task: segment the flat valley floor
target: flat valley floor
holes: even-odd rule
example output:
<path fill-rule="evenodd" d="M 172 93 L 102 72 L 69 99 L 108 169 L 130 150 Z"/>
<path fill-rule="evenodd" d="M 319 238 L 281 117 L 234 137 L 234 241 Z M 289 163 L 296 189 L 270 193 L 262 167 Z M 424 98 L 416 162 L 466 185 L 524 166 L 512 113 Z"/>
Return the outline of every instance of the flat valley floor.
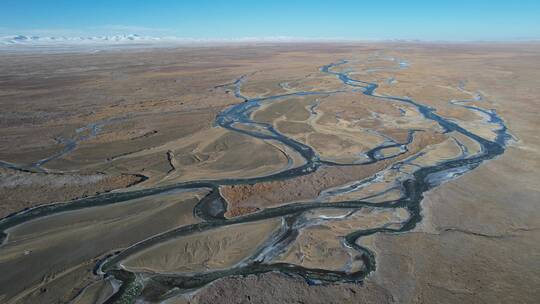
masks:
<path fill-rule="evenodd" d="M 231 45 L 153 49 L 136 49 L 50 53 L 26 52 L 0 52 L 0 268 L 0 303 L 537 303 L 540 299 L 540 108 L 540 43 L 417 44 L 399 43 L 361 44 L 303 44 Z"/>

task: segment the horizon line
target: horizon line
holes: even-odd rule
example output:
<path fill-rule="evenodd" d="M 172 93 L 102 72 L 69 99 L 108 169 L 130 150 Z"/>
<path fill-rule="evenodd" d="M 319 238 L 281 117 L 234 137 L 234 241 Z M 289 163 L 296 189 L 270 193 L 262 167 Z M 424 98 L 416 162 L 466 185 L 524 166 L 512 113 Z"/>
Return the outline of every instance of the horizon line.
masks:
<path fill-rule="evenodd" d="M 220 38 L 212 37 L 185 37 L 172 35 L 162 36 L 141 35 L 134 33 L 132 34 L 90 35 L 28 35 L 20 34 L 4 35 L 0 36 L 0 42 L 9 43 L 19 45 L 28 45 L 32 43 L 41 44 L 82 44 L 86 43 L 105 44 L 119 44 L 152 43 L 156 44 L 163 43 L 214 43 L 269 42 L 428 42 L 524 42 L 533 42 L 540 41 L 540 37 L 522 37 L 500 38 L 458 39 L 433 39 L 411 38 L 357 38 L 335 37 L 303 37 L 282 35 L 266 36 L 252 36 Z"/>

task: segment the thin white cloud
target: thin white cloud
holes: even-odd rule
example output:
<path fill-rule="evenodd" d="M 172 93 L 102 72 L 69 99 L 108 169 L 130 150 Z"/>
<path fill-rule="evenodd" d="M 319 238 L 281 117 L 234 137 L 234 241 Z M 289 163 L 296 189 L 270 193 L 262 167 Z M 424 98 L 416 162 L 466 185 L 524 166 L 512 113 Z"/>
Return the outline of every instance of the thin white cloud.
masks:
<path fill-rule="evenodd" d="M 79 36 L 84 34 L 85 32 L 77 29 L 57 28 L 45 28 L 23 29 L 0 27 L 0 35 L 3 36 L 16 35 L 39 36 Z"/>
<path fill-rule="evenodd" d="M 167 35 L 171 35 L 175 33 L 175 31 L 171 29 L 165 28 L 146 27 L 142 26 L 126 25 L 112 24 L 114 25 L 108 25 L 94 26 L 85 28 L 87 32 L 93 32 L 94 34 L 97 32 L 104 35 L 132 34 L 153 35 L 158 36 Z"/>
<path fill-rule="evenodd" d="M 22 35 L 31 36 L 70 37 L 110 36 L 111 35 L 124 35 L 135 34 L 160 37 L 173 35 L 175 31 L 171 29 L 163 28 L 158 28 L 138 26 L 128 25 L 101 25 L 99 26 L 92 26 L 79 29 L 63 28 L 40 28 L 26 29 L 14 28 L 0 27 L 0 36 L 7 36 Z"/>

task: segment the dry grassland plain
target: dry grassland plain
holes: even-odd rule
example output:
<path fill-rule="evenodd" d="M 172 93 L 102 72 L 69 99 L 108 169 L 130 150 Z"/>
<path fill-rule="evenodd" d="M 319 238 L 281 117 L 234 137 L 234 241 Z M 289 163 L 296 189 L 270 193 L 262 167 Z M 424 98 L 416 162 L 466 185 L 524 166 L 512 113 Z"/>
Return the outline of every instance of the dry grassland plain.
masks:
<path fill-rule="evenodd" d="M 99 52 L 47 53 L 0 53 L 0 231 L 0 303 L 490 303 L 536 303 L 540 298 L 540 135 L 540 44 L 531 43 L 509 44 L 498 43 L 440 44 L 384 43 L 372 44 L 302 43 L 111 50 Z"/>

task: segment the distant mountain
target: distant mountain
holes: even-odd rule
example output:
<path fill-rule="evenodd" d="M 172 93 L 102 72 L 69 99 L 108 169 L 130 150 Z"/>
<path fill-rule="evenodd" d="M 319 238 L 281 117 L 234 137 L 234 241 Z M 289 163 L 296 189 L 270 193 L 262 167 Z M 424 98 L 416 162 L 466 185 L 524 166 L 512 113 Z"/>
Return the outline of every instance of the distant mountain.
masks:
<path fill-rule="evenodd" d="M 16 35 L 0 37 L 0 51 L 48 51 L 57 52 L 78 50 L 87 51 L 99 51 L 112 48 L 116 49 L 127 47 L 164 47 L 186 45 L 204 45 L 246 43 L 276 43 L 299 42 L 347 41 L 343 39 L 331 38 L 302 38 L 282 36 L 262 37 L 250 37 L 219 39 L 189 38 L 171 37 L 159 37 L 143 36 L 135 34 L 128 35 L 95 36 L 77 37 L 71 37 L 61 36 L 57 37 L 47 36 L 38 36 Z"/>
<path fill-rule="evenodd" d="M 128 35 L 101 36 L 85 37 L 51 37 L 29 36 L 21 35 L 0 37 L 0 44 L 7 45 L 39 45 L 62 44 L 105 44 L 116 43 L 114 44 L 122 43 L 145 42 L 155 42 L 176 40 L 176 38 L 162 38 L 142 36 L 135 34 Z"/>

